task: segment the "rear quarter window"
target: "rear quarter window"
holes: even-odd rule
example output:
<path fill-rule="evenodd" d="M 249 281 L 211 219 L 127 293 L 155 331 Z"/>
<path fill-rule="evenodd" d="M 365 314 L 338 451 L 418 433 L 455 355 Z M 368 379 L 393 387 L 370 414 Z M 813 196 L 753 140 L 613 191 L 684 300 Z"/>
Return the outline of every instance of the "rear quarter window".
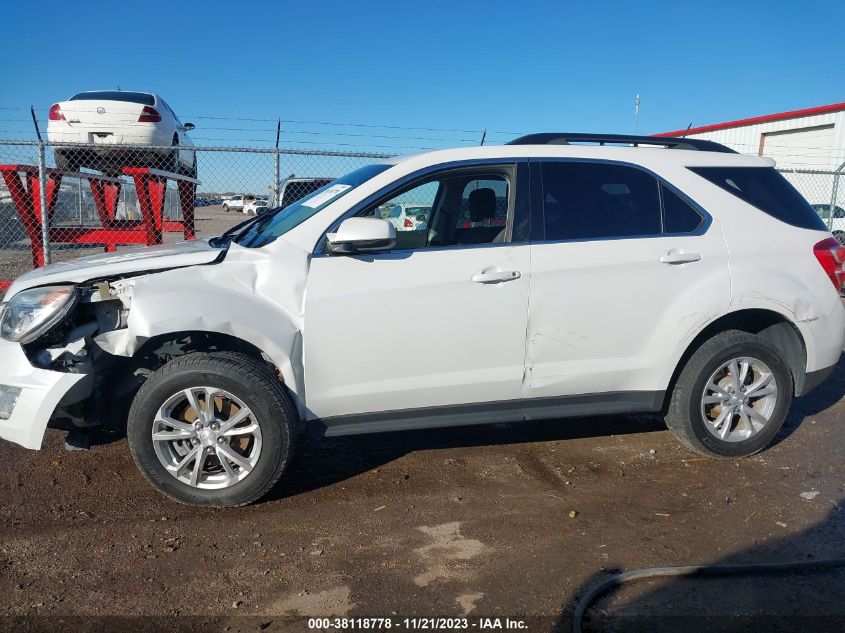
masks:
<path fill-rule="evenodd" d="M 799 228 L 826 231 L 827 227 L 811 206 L 795 188 L 779 173 L 772 167 L 697 167 L 689 169 L 693 172 L 778 220 Z"/>

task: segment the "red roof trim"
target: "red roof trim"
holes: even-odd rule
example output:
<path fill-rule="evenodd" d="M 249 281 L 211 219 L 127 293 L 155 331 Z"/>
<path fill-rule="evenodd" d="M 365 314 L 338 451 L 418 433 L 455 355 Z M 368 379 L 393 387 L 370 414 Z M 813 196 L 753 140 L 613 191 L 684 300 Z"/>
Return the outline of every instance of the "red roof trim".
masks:
<path fill-rule="evenodd" d="M 701 133 L 781 120 L 825 114 L 845 110 L 845 102 L 828 105 L 760 116 L 691 128 L 687 130 L 679 130 L 655 134 L 658 137 L 670 137 Z"/>

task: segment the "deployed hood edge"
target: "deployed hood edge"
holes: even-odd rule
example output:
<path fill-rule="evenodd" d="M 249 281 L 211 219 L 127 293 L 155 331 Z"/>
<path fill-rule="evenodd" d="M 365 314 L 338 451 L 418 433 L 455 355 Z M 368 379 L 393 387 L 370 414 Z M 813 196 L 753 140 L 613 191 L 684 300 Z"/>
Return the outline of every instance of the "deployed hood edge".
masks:
<path fill-rule="evenodd" d="M 18 278 L 11 284 L 3 297 L 5 302 L 21 291 L 42 286 L 68 284 L 82 284 L 94 281 L 111 281 L 160 273 L 182 268 L 197 266 L 216 265 L 224 260 L 228 250 L 228 246 L 218 248 L 210 247 L 206 250 L 172 254 L 161 257 L 140 257 L 128 259 L 113 266 L 109 266 L 112 262 L 87 266 L 70 267 L 66 269 L 52 270 L 48 267 L 32 270 Z M 145 249 L 133 252 L 140 255 Z M 132 267 L 133 263 L 138 264 L 137 268 Z"/>

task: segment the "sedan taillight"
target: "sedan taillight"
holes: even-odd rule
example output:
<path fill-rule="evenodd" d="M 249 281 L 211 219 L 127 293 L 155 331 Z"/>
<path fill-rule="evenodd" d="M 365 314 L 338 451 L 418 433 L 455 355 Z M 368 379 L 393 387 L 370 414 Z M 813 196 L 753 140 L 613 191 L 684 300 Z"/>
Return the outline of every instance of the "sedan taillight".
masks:
<path fill-rule="evenodd" d="M 161 122 L 161 116 L 159 112 L 151 106 L 144 106 L 141 114 L 139 117 L 138 122 Z"/>
<path fill-rule="evenodd" d="M 815 244 L 814 249 L 814 254 L 831 281 L 839 293 L 845 285 L 845 270 L 843 270 L 843 264 L 845 264 L 845 248 L 835 237 L 829 237 Z"/>
<path fill-rule="evenodd" d="M 65 117 L 58 103 L 52 105 L 49 111 L 49 121 L 66 121 Z"/>
<path fill-rule="evenodd" d="M 413 227 L 414 225 L 413 221 L 411 219 L 407 218 L 404 221 L 404 227 L 409 228 Z"/>

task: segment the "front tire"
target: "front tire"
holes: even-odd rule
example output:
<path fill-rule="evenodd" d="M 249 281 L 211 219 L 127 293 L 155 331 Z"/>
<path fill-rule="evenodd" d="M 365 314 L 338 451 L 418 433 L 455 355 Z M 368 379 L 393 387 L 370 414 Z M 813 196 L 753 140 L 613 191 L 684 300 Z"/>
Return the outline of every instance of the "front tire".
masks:
<path fill-rule="evenodd" d="M 186 504 L 222 507 L 249 504 L 264 496 L 278 480 L 291 460 L 296 433 L 297 414 L 283 386 L 268 365 L 242 354 L 216 352 L 188 354 L 171 361 L 152 374 L 135 396 L 129 413 L 127 435 L 132 456 L 145 478 L 158 490 L 172 499 Z"/>
<path fill-rule="evenodd" d="M 687 446 L 698 453 L 717 458 L 732 458 L 749 456 L 762 450 L 770 443 L 784 423 L 793 396 L 793 381 L 790 369 L 778 350 L 764 339 L 748 333 L 734 330 L 718 334 L 703 344 L 688 360 L 677 379 L 665 417 L 668 428 Z"/>

